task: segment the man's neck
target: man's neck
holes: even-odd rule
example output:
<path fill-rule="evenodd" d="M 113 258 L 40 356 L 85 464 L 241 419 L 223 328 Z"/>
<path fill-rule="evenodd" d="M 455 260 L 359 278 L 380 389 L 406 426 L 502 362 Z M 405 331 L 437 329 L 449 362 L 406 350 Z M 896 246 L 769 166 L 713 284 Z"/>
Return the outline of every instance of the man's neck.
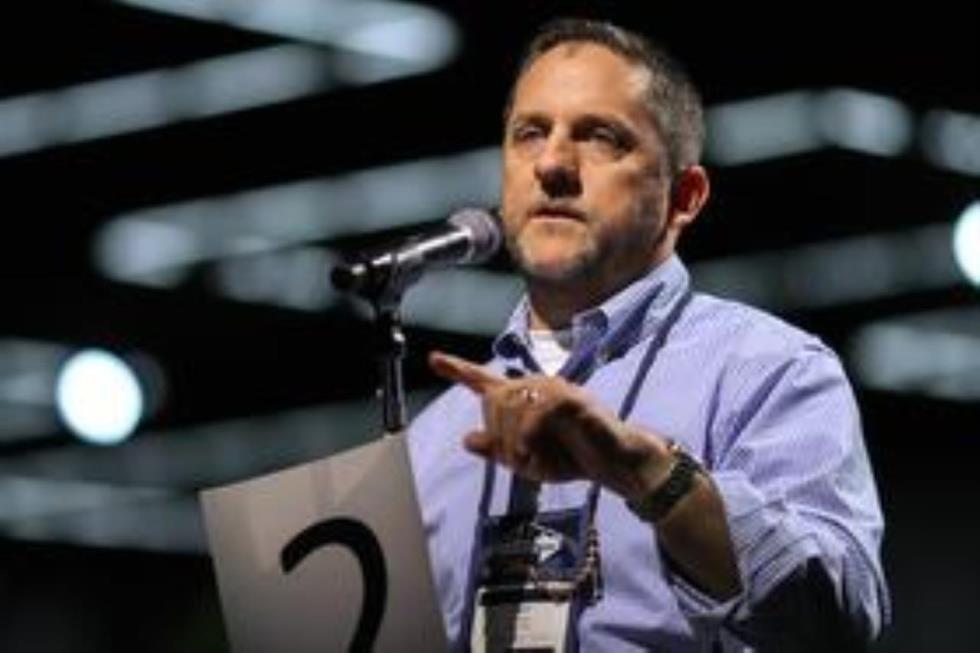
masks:
<path fill-rule="evenodd" d="M 558 331 L 569 328 L 575 315 L 591 306 L 602 302 L 587 299 L 580 287 L 575 291 L 569 292 L 561 290 L 558 286 L 551 284 L 545 284 L 528 282 L 528 291 L 530 307 L 529 314 L 529 327 L 534 330 Z"/>
<path fill-rule="evenodd" d="M 534 330 L 557 331 L 570 328 L 574 317 L 587 310 L 598 306 L 650 270 L 646 270 L 641 274 L 626 278 L 615 284 L 601 285 L 579 281 L 563 284 L 550 281 L 531 280 L 527 282 L 529 302 L 529 327 Z"/>
<path fill-rule="evenodd" d="M 575 316 L 601 304 L 621 290 L 662 264 L 669 256 L 671 252 L 653 261 L 650 266 L 631 275 L 612 281 L 594 278 L 559 281 L 526 278 L 529 301 L 529 328 L 536 330 L 545 330 L 556 331 L 569 328 Z"/>

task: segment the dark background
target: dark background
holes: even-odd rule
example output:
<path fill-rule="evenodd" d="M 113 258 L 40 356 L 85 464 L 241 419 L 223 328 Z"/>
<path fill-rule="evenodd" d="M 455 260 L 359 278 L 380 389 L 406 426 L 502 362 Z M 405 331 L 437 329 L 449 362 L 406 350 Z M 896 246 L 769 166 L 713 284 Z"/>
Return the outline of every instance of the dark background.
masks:
<path fill-rule="evenodd" d="M 310 458 L 292 451 L 228 470 L 219 457 L 196 460 L 196 470 L 171 475 L 176 449 L 198 425 L 276 418 L 282 412 L 370 398 L 376 380 L 365 318 L 345 302 L 316 313 L 238 302 L 213 293 L 207 265 L 195 270 L 180 287 L 164 290 L 110 281 L 93 266 L 92 243 L 100 227 L 114 216 L 135 209 L 493 145 L 498 140 L 500 108 L 521 44 L 540 21 L 558 13 L 587 13 L 619 20 L 658 39 L 686 63 L 709 105 L 802 89 L 854 88 L 901 100 L 917 122 L 932 108 L 980 115 L 980 13 L 931 5 L 858 14 L 854 6 L 799 4 L 764 12 L 682 5 L 461 2 L 427 2 L 456 22 L 463 40 L 455 60 L 441 70 L 369 86 L 337 88 L 286 103 L 0 158 L 0 184 L 4 199 L 0 288 L 4 300 L 0 337 L 57 342 L 72 348 L 95 346 L 152 357 L 166 382 L 158 407 L 128 444 L 92 455 L 62 427 L 0 442 L 0 475 L 162 488 L 188 505 L 198 489 Z M 220 651 L 226 648 L 211 565 L 194 533 L 167 547 L 168 509 L 150 509 L 120 523 L 121 536 L 102 544 L 85 537 L 87 520 L 117 509 L 53 512 L 47 528 L 24 528 L 13 518 L 0 519 L 0 651 Z M 944 399 L 916 386 L 903 393 L 860 382 L 856 384 L 888 528 L 883 555 L 894 598 L 894 623 L 876 651 L 975 651 L 980 539 L 971 508 L 980 486 L 975 473 L 980 418 L 976 398 Z M 681 247 L 691 264 L 951 221 L 978 196 L 978 176 L 931 165 L 916 141 L 894 157 L 878 157 L 837 147 L 740 166 L 713 166 L 713 201 Z M 0 100 L 273 44 L 281 39 L 104 2 L 43 0 L 6 7 L 0 27 Z M 813 308 L 774 305 L 765 307 L 820 335 L 847 357 L 855 334 L 869 322 L 940 309 L 976 308 L 978 293 L 965 280 Z M 415 390 L 437 385 L 422 365 L 425 352 L 436 345 L 480 358 L 489 339 L 415 326 L 409 328 L 408 385 Z M 317 244 L 347 254 L 398 232 L 394 230 Z M 134 468 L 124 451 L 139 448 L 141 462 L 158 456 L 160 466 Z M 140 531 L 165 533 L 144 547 Z M 273 451 L 278 444 L 270 437 L 260 447 Z M 496 259 L 489 268 L 504 271 L 506 262 Z M 324 441 L 321 453 L 344 443 Z"/>

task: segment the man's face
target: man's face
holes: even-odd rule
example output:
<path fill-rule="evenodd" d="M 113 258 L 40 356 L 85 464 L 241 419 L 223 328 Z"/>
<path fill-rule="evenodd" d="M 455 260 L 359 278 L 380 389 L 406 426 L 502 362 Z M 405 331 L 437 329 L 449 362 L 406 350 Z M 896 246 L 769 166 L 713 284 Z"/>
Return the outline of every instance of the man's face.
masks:
<path fill-rule="evenodd" d="M 666 155 L 662 142 L 643 102 L 649 73 L 602 46 L 589 43 L 571 43 L 558 46 L 538 58 L 517 82 L 504 138 L 502 214 L 509 250 L 521 269 L 533 281 L 562 285 L 583 283 L 614 290 L 639 275 L 664 255 L 663 248 L 672 246 L 672 239 L 663 239 L 669 194 Z"/>

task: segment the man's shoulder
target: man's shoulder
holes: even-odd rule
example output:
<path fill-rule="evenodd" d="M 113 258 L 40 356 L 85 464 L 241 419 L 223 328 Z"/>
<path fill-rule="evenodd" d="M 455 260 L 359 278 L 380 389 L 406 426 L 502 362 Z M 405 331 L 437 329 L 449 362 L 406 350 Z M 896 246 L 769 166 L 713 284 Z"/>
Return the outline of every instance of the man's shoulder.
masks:
<path fill-rule="evenodd" d="M 770 360 L 774 362 L 795 358 L 815 356 L 837 360 L 836 353 L 817 336 L 765 310 L 734 300 L 699 292 L 695 296 L 687 321 L 689 331 L 713 341 L 719 352 L 724 351 L 735 360 Z"/>

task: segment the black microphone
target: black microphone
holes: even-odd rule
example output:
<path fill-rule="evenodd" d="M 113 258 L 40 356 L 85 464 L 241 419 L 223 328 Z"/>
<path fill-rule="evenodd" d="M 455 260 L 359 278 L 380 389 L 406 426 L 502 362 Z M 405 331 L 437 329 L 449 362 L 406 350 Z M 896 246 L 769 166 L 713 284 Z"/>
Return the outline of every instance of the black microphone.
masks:
<path fill-rule="evenodd" d="M 394 247 L 349 263 L 342 263 L 334 268 L 331 274 L 332 284 L 340 290 L 355 293 L 372 300 L 397 297 L 420 278 L 425 271 L 457 265 L 478 264 L 489 260 L 498 250 L 502 240 L 501 228 L 491 212 L 475 208 L 465 208 L 454 212 L 443 225 L 414 236 Z"/>

